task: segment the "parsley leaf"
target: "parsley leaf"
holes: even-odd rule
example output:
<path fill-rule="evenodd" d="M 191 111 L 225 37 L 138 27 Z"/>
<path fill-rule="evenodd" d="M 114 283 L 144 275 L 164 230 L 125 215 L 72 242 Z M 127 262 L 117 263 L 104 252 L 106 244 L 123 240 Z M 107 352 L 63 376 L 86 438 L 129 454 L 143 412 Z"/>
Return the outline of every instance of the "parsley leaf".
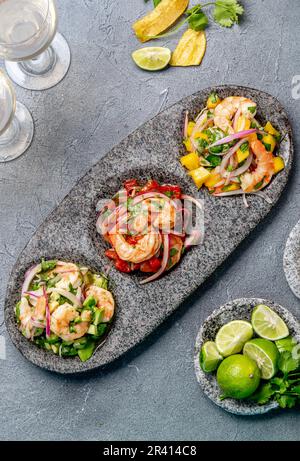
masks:
<path fill-rule="evenodd" d="M 162 0 L 153 0 L 154 7 L 156 7 L 161 1 Z"/>
<path fill-rule="evenodd" d="M 281 395 L 276 397 L 278 398 L 276 399 L 281 408 L 291 408 L 295 406 L 297 401 L 296 397 L 288 395 Z"/>
<path fill-rule="evenodd" d="M 251 400 L 256 402 L 260 405 L 263 405 L 267 403 L 275 393 L 270 382 L 264 384 L 257 390 L 254 395 L 250 397 Z"/>
<path fill-rule="evenodd" d="M 213 14 L 214 20 L 222 26 L 225 27 L 231 27 L 234 23 L 238 23 L 239 15 L 243 15 L 244 9 L 236 0 L 218 0 L 215 2 L 215 6 Z"/>
<path fill-rule="evenodd" d="M 206 15 L 202 10 L 202 9 L 201 5 L 197 5 L 186 11 L 187 19 L 190 28 L 196 31 L 204 30 L 207 26 L 208 24 L 208 19 Z"/>

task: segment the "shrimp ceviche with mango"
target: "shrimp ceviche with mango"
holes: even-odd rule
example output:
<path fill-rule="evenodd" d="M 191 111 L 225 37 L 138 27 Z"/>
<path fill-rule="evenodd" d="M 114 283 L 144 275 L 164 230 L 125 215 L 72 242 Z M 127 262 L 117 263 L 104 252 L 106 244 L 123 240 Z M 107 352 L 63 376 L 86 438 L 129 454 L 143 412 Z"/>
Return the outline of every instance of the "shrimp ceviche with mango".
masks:
<path fill-rule="evenodd" d="M 89 269 L 70 262 L 51 260 L 44 261 L 34 266 L 26 272 L 25 278 L 22 288 L 21 300 L 16 304 L 15 313 L 19 329 L 26 338 L 32 341 L 38 346 L 62 357 L 78 356 L 84 362 L 91 357 L 95 349 L 107 332 L 114 316 L 115 304 L 112 294 L 108 289 L 108 280 L 105 276 L 94 273 Z"/>
<path fill-rule="evenodd" d="M 281 139 L 281 135 L 269 120 L 263 128 L 256 117 L 257 103 L 248 98 L 239 96 L 232 96 L 221 99 L 216 93 L 212 93 L 207 100 L 206 106 L 198 115 L 194 121 L 189 119 L 188 111 L 185 116 L 183 139 L 187 154 L 180 158 L 180 162 L 188 171 L 195 184 L 199 189 L 204 185 L 212 195 L 219 197 L 223 197 L 242 194 L 247 207 L 246 194 L 255 194 L 260 195 L 260 191 L 269 184 L 273 176 L 285 168 L 283 157 L 274 155 Z"/>
<path fill-rule="evenodd" d="M 202 204 L 188 195 L 183 194 L 180 186 L 169 184 L 160 184 L 151 178 L 145 185 L 140 183 L 135 179 L 125 181 L 124 186 L 113 198 L 102 207 L 97 222 L 97 230 L 112 247 L 105 252 L 107 257 L 113 261 L 117 270 L 127 273 L 139 270 L 139 271 L 153 274 L 141 281 L 142 284 L 153 281 L 169 270 L 180 261 L 185 249 L 199 241 L 200 233 L 195 228 L 187 235 L 192 216 L 192 212 L 187 204 L 194 205 L 202 211 Z"/>

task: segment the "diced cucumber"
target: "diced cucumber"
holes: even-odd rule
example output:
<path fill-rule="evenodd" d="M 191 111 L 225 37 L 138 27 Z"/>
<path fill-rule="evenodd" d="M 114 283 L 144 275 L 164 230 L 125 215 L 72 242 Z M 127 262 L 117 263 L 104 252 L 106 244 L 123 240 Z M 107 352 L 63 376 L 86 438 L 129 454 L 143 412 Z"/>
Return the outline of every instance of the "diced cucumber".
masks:
<path fill-rule="evenodd" d="M 91 309 L 90 310 L 97 304 L 95 298 L 93 296 L 89 296 L 88 299 L 87 297 L 83 304 L 83 307 L 87 309 Z"/>
<path fill-rule="evenodd" d="M 93 324 L 97 326 L 100 322 L 101 322 L 104 310 L 103 308 L 101 309 L 96 309 L 94 313 L 93 322 Z"/>
<path fill-rule="evenodd" d="M 108 281 L 105 277 L 94 274 L 93 277 L 93 284 L 98 287 L 105 289 L 109 288 L 108 287 Z"/>
<path fill-rule="evenodd" d="M 88 342 L 88 338 L 84 337 L 74 341 L 73 346 L 76 349 L 83 349 L 87 346 Z"/>
<path fill-rule="evenodd" d="M 56 344 L 52 344 L 51 347 L 52 351 L 56 354 L 58 354 L 59 350 L 59 346 Z"/>
<path fill-rule="evenodd" d="M 53 344 L 57 342 L 59 339 L 59 337 L 57 335 L 53 334 L 52 334 L 47 338 L 47 342 L 50 344 Z"/>

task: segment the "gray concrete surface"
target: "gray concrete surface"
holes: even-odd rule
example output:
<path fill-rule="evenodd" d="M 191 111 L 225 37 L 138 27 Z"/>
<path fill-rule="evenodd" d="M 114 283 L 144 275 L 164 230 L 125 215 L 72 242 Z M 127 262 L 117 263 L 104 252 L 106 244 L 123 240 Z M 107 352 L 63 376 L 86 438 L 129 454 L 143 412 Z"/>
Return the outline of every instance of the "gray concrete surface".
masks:
<path fill-rule="evenodd" d="M 271 214 L 180 310 L 141 345 L 122 359 L 105 369 L 78 378 L 62 377 L 40 370 L 24 360 L 10 342 L 2 323 L 0 332 L 6 339 L 6 360 L 1 360 L 0 438 L 18 440 L 42 439 L 123 440 L 140 439 L 201 440 L 300 440 L 299 411 L 281 412 L 262 417 L 235 417 L 214 406 L 202 393 L 195 379 L 193 367 L 193 345 L 199 325 L 213 309 L 233 298 L 254 296 L 270 298 L 288 308 L 300 317 L 299 302 L 288 288 L 282 268 L 282 256 L 288 233 L 299 218 L 299 169 L 297 159 L 300 130 L 300 100 L 292 99 L 292 77 L 300 73 L 300 61 L 298 44 L 300 5 L 297 0 L 262 0 L 244 1 L 246 13 L 240 27 L 225 30 L 213 25 L 207 30 L 208 42 L 207 53 L 200 68 L 170 69 L 153 75 L 136 69 L 129 55 L 139 45 L 131 30 L 132 22 L 150 7 L 141 0 L 75 0 L 59 1 L 60 29 L 68 39 L 72 50 L 72 65 L 66 78 L 58 87 L 38 93 L 17 89 L 18 97 L 31 109 L 36 125 L 35 138 L 29 151 L 15 162 L 0 166 L 0 243 L 1 269 L 0 292 L 3 299 L 9 272 L 18 254 L 37 227 L 86 170 L 126 135 L 165 107 L 187 95 L 212 84 L 231 83 L 253 86 L 270 92 L 284 104 L 293 124 L 296 149 L 294 173 L 282 198 Z M 164 42 L 174 48 L 176 37 Z"/>

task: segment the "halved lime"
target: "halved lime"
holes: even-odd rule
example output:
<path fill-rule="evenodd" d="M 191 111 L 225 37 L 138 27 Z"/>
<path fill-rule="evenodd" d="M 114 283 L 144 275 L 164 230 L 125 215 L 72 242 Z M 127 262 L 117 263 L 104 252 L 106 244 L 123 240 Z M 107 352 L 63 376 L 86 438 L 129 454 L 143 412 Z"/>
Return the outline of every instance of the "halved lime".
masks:
<path fill-rule="evenodd" d="M 164 47 L 146 47 L 137 50 L 132 53 L 132 57 L 137 66 L 145 70 L 152 71 L 156 71 L 164 69 L 168 65 L 171 58 L 171 52 L 168 48 Z"/>
<path fill-rule="evenodd" d="M 277 347 L 274 343 L 266 339 L 256 338 L 246 343 L 243 350 L 243 353 L 254 360 L 259 368 L 261 372 L 261 377 L 266 380 L 270 379 L 274 376 L 277 371 L 277 365 L 279 354 Z"/>
<path fill-rule="evenodd" d="M 213 371 L 217 369 L 218 366 L 223 359 L 223 358 L 218 351 L 216 344 L 212 341 L 207 341 L 202 347 L 200 355 L 200 365 L 203 371 L 208 373 Z"/>
<path fill-rule="evenodd" d="M 255 361 L 245 355 L 237 354 L 238 355 L 233 355 L 224 359 L 220 365 L 217 372 L 217 382 L 223 394 L 221 398 L 225 398 L 229 397 L 237 399 L 243 399 L 248 397 L 254 393 L 260 384 L 260 371 L 255 362 Z"/>
<path fill-rule="evenodd" d="M 234 320 L 224 325 L 218 332 L 215 340 L 217 348 L 220 354 L 224 357 L 226 357 L 230 355 L 239 353 L 243 348 L 244 344 L 252 338 L 253 334 L 253 330 L 251 325 L 249 322 L 241 320 Z"/>
<path fill-rule="evenodd" d="M 284 321 L 280 318 L 278 314 L 276 313 L 266 305 L 259 305 L 254 308 L 251 319 L 252 324 L 253 328 L 257 335 L 264 339 L 268 339 L 274 341 L 287 337 L 289 335 L 289 331 L 287 326 Z"/>

